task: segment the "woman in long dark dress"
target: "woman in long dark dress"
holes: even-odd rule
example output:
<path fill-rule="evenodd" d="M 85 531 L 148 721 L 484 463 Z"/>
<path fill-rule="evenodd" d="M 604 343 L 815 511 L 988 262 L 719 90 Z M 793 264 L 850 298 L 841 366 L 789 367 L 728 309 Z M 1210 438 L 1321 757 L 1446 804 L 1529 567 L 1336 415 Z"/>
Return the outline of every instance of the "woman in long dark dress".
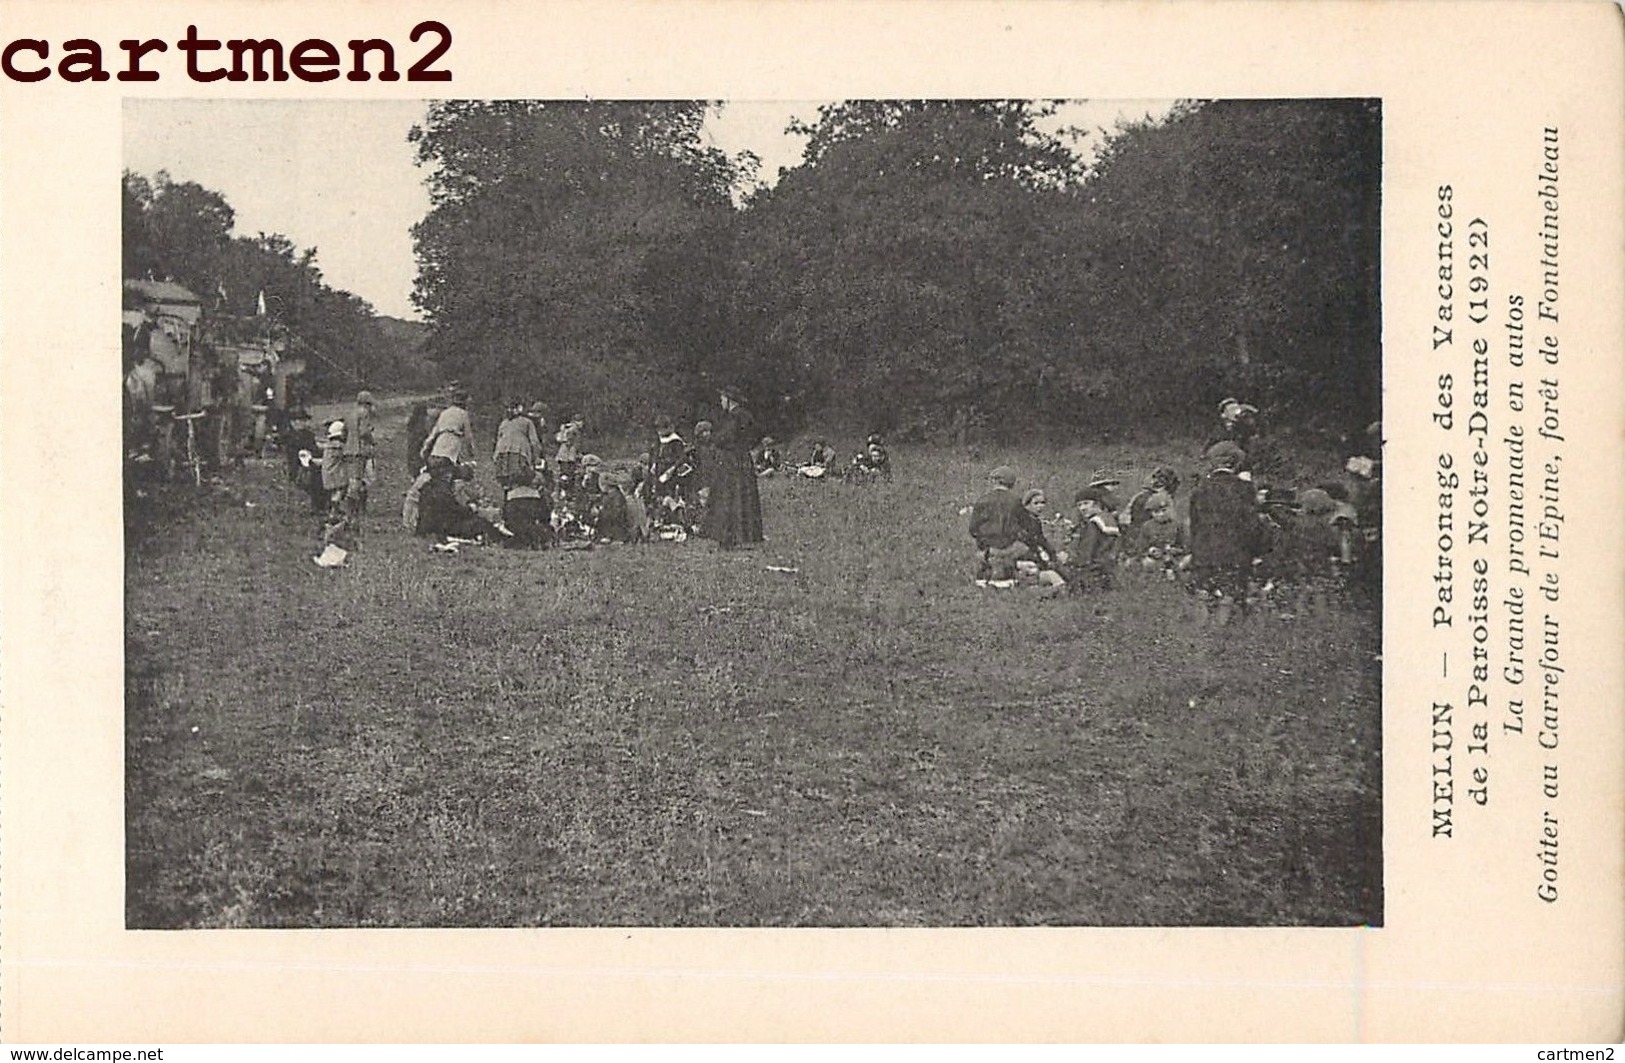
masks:
<path fill-rule="evenodd" d="M 721 392 L 722 413 L 716 418 L 713 439 L 715 459 L 710 469 L 701 469 L 705 484 L 710 488 L 705 514 L 703 534 L 724 547 L 764 541 L 758 483 L 752 458 L 752 449 L 760 438 L 754 418 L 742 403 L 736 390 L 726 389 Z"/>

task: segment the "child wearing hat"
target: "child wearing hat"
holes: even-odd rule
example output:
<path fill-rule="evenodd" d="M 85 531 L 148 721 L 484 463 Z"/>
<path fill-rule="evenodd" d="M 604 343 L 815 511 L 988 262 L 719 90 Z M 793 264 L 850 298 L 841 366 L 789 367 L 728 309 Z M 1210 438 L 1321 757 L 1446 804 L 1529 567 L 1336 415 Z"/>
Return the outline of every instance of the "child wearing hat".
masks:
<path fill-rule="evenodd" d="M 1068 562 L 1075 577 L 1071 582 L 1075 589 L 1083 591 L 1103 590 L 1111 587 L 1113 569 L 1119 552 L 1121 532 L 1110 506 L 1111 498 L 1108 487 L 1099 483 L 1091 483 L 1074 494 L 1078 519 L 1068 543 Z"/>
<path fill-rule="evenodd" d="M 1189 557 L 1185 529 L 1175 516 L 1172 497 L 1168 492 L 1159 489 L 1145 499 L 1145 517 L 1134 527 L 1134 545 L 1142 570 L 1158 573 L 1171 580 L 1177 578 L 1188 567 Z"/>
<path fill-rule="evenodd" d="M 340 507 L 348 484 L 348 479 L 344 453 L 347 427 L 343 420 L 334 420 L 328 424 L 326 435 L 322 444 L 321 461 L 321 483 L 326 497 L 327 509 L 332 510 Z"/>
<path fill-rule="evenodd" d="M 341 419 L 329 423 L 323 446 L 320 480 L 327 499 L 322 531 L 323 552 L 315 561 L 323 567 L 336 567 L 343 563 L 347 553 L 355 548 L 359 524 L 356 511 L 350 502 L 349 465 L 344 451 L 348 427 Z"/>
<path fill-rule="evenodd" d="M 661 415 L 655 419 L 656 440 L 650 451 L 650 457 L 647 465 L 650 497 L 659 511 L 675 512 L 686 498 L 691 482 L 693 464 L 688 444 L 676 430 L 673 420 L 669 416 Z"/>

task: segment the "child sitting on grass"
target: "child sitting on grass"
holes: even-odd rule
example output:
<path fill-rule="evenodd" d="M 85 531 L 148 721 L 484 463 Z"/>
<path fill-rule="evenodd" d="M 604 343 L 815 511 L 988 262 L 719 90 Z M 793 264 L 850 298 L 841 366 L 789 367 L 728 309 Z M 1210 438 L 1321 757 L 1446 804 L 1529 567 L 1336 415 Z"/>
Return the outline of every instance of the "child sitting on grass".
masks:
<path fill-rule="evenodd" d="M 505 537 L 491 521 L 476 511 L 477 490 L 473 487 L 473 470 L 467 466 L 455 466 L 448 463 L 437 463 L 430 469 L 430 479 L 421 487 L 417 534 L 438 539 L 449 538 L 494 542 Z"/>
<path fill-rule="evenodd" d="M 756 475 L 763 477 L 774 475 L 781 471 L 784 463 L 783 455 L 773 437 L 764 435 L 759 446 L 752 455 Z"/>
<path fill-rule="evenodd" d="M 555 435 L 558 446 L 555 456 L 555 462 L 560 482 L 574 481 L 580 454 L 581 435 L 584 428 L 584 417 L 577 413 L 559 427 Z"/>
<path fill-rule="evenodd" d="M 1016 562 L 1018 569 L 1030 570 L 1046 590 L 1058 590 L 1065 585 L 1065 579 L 1060 572 L 1060 555 L 1050 543 L 1043 527 L 1044 512 L 1047 505 L 1047 497 L 1042 489 L 1034 488 L 1025 492 L 1022 497 L 1022 510 L 1017 516 L 1019 530 L 1018 538 L 1027 548 L 1027 557 Z"/>
<path fill-rule="evenodd" d="M 847 470 L 847 478 L 852 481 L 862 483 L 878 480 L 891 481 L 891 470 L 889 455 L 879 434 L 871 434 L 867 438 L 865 447 L 855 454 Z"/>
<path fill-rule="evenodd" d="M 975 578 L 977 585 L 1012 586 L 1016 573 L 1016 562 L 1028 555 L 1029 548 L 1020 538 L 1024 511 L 1020 499 L 1013 491 L 1016 475 L 1013 467 L 1003 465 L 993 468 L 988 475 L 989 488 L 971 507 L 968 531 L 979 553 L 979 562 Z"/>
<path fill-rule="evenodd" d="M 1267 580 L 1272 600 L 1290 612 L 1300 612 L 1308 609 L 1323 610 L 1340 585 L 1343 571 L 1341 564 L 1343 535 L 1334 501 L 1325 491 L 1313 487 L 1302 492 L 1288 505 L 1283 492 L 1277 488 L 1266 504 L 1270 543 L 1259 574 Z"/>
<path fill-rule="evenodd" d="M 1109 488 L 1097 483 L 1080 489 L 1074 496 L 1079 520 L 1068 543 L 1068 562 L 1074 578 L 1070 581 L 1076 590 L 1089 591 L 1109 589 L 1112 584 L 1112 575 L 1119 549 L 1121 533 L 1110 507 Z"/>
<path fill-rule="evenodd" d="M 798 472 L 805 477 L 815 479 L 823 478 L 835 462 L 837 454 L 835 450 L 823 436 L 813 438 L 807 459 L 798 468 Z"/>
<path fill-rule="evenodd" d="M 605 543 L 629 543 L 634 540 L 626 489 L 630 487 L 630 475 L 620 472 L 616 472 L 609 475 L 594 503 L 592 515 L 597 541 Z"/>
<path fill-rule="evenodd" d="M 1176 579 L 1190 565 L 1184 526 L 1175 518 L 1171 494 L 1159 490 L 1150 494 L 1144 501 L 1146 517 L 1134 526 L 1135 532 L 1134 542 L 1141 570 L 1159 574 L 1170 580 Z"/>
<path fill-rule="evenodd" d="M 505 489 L 502 511 L 502 523 L 512 535 L 504 542 L 508 547 L 518 549 L 543 549 L 552 544 L 551 503 L 537 484 L 514 484 Z"/>

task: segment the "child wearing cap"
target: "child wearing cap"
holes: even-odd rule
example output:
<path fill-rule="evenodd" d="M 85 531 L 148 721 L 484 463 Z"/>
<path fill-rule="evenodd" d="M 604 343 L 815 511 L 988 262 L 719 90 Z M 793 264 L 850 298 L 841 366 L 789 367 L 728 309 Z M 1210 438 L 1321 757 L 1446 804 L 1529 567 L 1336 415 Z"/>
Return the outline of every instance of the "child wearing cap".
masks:
<path fill-rule="evenodd" d="M 1245 454 L 1234 441 L 1223 440 L 1210 446 L 1205 456 L 1210 471 L 1194 486 L 1189 505 L 1189 537 L 1194 589 L 1219 607 L 1222 620 L 1245 605 L 1253 559 L 1263 554 L 1263 525 L 1260 519 L 1254 486 L 1241 478 L 1238 471 L 1245 462 Z"/>
<path fill-rule="evenodd" d="M 1296 495 L 1289 505 L 1279 488 L 1266 500 L 1266 511 L 1271 533 L 1270 550 L 1264 561 L 1261 574 L 1272 583 L 1272 597 L 1290 609 L 1322 608 L 1342 583 L 1342 559 L 1346 554 L 1347 544 L 1336 503 L 1326 491 L 1312 487 Z"/>
<path fill-rule="evenodd" d="M 1178 472 L 1169 465 L 1159 465 L 1149 474 L 1142 483 L 1141 489 L 1132 496 L 1124 512 L 1125 518 L 1122 523 L 1132 526 L 1145 522 L 1150 516 L 1150 500 L 1158 493 L 1164 494 L 1171 500 L 1176 493 L 1181 481 Z"/>
<path fill-rule="evenodd" d="M 988 473 L 989 488 L 971 507 L 968 531 L 979 553 L 979 562 L 975 577 L 978 584 L 1010 585 L 1016 574 L 1016 562 L 1028 555 L 1029 547 L 1020 539 L 1024 517 L 1021 499 L 1013 490 L 1017 475 L 1012 467 L 1001 464 Z"/>

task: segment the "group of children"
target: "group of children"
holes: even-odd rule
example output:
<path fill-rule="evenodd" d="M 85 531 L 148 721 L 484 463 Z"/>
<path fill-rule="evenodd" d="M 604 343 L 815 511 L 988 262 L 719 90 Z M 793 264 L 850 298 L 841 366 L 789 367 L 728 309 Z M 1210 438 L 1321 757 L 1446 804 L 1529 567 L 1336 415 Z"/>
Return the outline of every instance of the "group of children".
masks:
<path fill-rule="evenodd" d="M 1380 425 L 1369 426 L 1364 452 L 1347 458 L 1342 479 L 1299 491 L 1278 481 L 1278 462 L 1255 462 L 1253 454 L 1274 455 L 1258 436 L 1255 407 L 1228 398 L 1220 405 L 1221 433 L 1203 452 L 1204 471 L 1191 487 L 1184 521 L 1177 516 L 1175 501 L 1182 479 L 1172 466 L 1158 466 L 1125 503 L 1117 495 L 1121 480 L 1102 470 L 1074 494 L 1075 519 L 1046 517 L 1047 496 L 1036 487 L 1017 495 L 1015 470 L 1002 465 L 989 472 L 989 489 L 969 508 L 969 532 L 977 549 L 976 583 L 983 586 L 1010 587 L 1029 581 L 1045 596 L 1107 589 L 1121 569 L 1130 569 L 1188 583 L 1200 599 L 1225 617 L 1264 603 L 1294 608 L 1342 591 L 1375 595 L 1380 591 Z M 1059 524 L 1066 536 L 1060 548 L 1052 544 L 1046 525 Z"/>
<path fill-rule="evenodd" d="M 361 523 L 375 478 L 375 401 L 370 391 L 361 390 L 348 417 L 329 422 L 319 443 L 306 410 L 301 407 L 291 410 L 277 437 L 285 457 L 288 478 L 309 498 L 311 512 L 322 515 L 322 551 L 314 560 L 323 567 L 341 566 L 360 538 Z"/>
<path fill-rule="evenodd" d="M 1339 589 L 1380 591 L 1381 463 L 1380 425 L 1371 425 L 1360 451 L 1347 459 L 1343 479 L 1300 490 L 1283 484 L 1274 450 L 1258 431 L 1257 408 L 1229 397 L 1220 404 L 1219 431 L 1203 452 L 1204 471 L 1191 486 L 1181 519 L 1176 502 L 1183 478 L 1171 465 L 1157 466 L 1126 502 L 1118 496 L 1121 479 L 1102 469 L 1074 494 L 1072 516 L 1051 515 L 1047 494 L 1039 487 L 1017 493 L 1015 469 L 1002 464 L 989 472 L 989 490 L 968 509 L 970 535 L 977 548 L 976 583 L 1000 588 L 1033 582 L 1045 595 L 1106 589 L 1125 568 L 1187 583 L 1202 600 L 1225 612 Z M 542 405 L 510 402 L 496 434 L 492 463 L 501 503 L 484 499 L 475 480 L 476 452 L 466 393 L 458 389 L 439 410 L 416 409 L 408 423 L 408 466 L 415 474 L 403 500 L 402 525 L 444 550 L 475 541 L 528 549 L 686 539 L 699 530 L 707 498 L 704 470 L 715 457 L 709 421 L 697 421 L 691 443 L 668 417 L 656 418 L 653 441 L 635 460 L 609 463 L 583 450 L 584 419 L 577 414 L 559 425 L 546 449 L 546 420 Z M 357 544 L 374 476 L 374 401 L 362 390 L 347 417 L 329 422 L 319 443 L 303 410 L 293 411 L 284 443 L 288 473 L 323 519 L 321 566 L 339 566 Z M 758 476 L 793 475 L 818 480 L 832 475 L 855 483 L 891 479 L 892 466 L 882 438 L 874 433 L 842 469 L 827 438 L 814 437 L 803 462 L 791 464 L 773 437 L 765 437 L 751 455 Z"/>
<path fill-rule="evenodd" d="M 541 404 L 511 401 L 497 430 L 491 465 L 502 496 L 500 504 L 482 499 L 475 478 L 475 459 L 464 394 L 456 394 L 419 441 L 410 431 L 408 460 L 417 473 L 403 500 L 402 525 L 415 534 L 436 540 L 437 547 L 450 550 L 464 542 L 498 543 L 516 549 L 583 548 L 597 543 L 638 542 L 657 535 L 683 539 L 691 529 L 688 507 L 691 483 L 697 468 L 693 451 L 663 418 L 657 424 L 656 441 L 637 463 L 609 464 L 583 449 L 584 418 L 577 414 L 557 426 L 550 459 L 543 444 L 547 421 Z"/>
<path fill-rule="evenodd" d="M 808 453 L 803 461 L 791 466 L 773 436 L 764 437 L 751 454 L 758 476 L 765 477 L 791 473 L 809 479 L 819 480 L 835 475 L 850 483 L 865 483 L 892 480 L 892 471 L 889 453 L 880 434 L 870 433 L 845 466 L 837 469 L 837 453 L 824 436 L 816 436 L 810 441 Z"/>

